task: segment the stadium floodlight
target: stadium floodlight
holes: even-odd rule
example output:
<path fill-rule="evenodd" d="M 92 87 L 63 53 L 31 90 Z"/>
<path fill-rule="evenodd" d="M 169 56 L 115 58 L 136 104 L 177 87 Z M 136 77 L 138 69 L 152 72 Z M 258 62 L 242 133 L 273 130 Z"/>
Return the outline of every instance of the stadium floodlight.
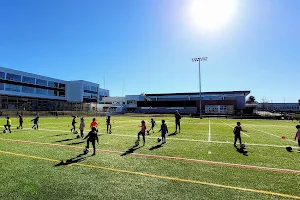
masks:
<path fill-rule="evenodd" d="M 199 64 L 199 87 L 200 103 L 200 119 L 202 119 L 202 101 L 201 97 L 202 99 L 201 90 L 201 70 L 200 65 L 201 61 L 207 61 L 208 59 L 208 57 L 199 57 L 197 58 L 192 58 L 192 62 L 198 62 Z"/>

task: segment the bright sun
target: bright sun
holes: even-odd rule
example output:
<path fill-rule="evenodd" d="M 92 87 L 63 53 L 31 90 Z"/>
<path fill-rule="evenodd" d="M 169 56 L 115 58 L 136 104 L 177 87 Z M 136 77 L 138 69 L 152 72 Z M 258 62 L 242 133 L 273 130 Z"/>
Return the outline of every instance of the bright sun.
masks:
<path fill-rule="evenodd" d="M 235 13 L 237 9 L 237 1 L 239 0 L 193 0 L 189 6 L 188 13 L 189 16 L 193 26 L 196 26 L 202 29 L 208 30 L 210 31 L 214 31 L 223 27 L 227 25 Z"/>

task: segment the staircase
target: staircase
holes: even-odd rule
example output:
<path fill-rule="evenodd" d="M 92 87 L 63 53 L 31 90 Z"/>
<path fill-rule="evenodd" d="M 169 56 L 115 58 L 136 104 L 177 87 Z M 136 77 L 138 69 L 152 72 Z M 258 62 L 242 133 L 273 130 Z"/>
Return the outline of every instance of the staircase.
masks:
<path fill-rule="evenodd" d="M 147 101 L 152 101 L 152 99 L 143 93 L 141 94 L 146 100 Z"/>

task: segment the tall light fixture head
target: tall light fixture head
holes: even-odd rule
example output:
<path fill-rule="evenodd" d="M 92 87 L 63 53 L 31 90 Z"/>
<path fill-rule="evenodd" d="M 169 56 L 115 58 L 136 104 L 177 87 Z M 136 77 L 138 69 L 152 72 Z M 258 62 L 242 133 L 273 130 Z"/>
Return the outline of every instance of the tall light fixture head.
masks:
<path fill-rule="evenodd" d="M 208 57 L 201 57 L 197 58 L 192 58 L 192 62 L 206 61 L 208 60 Z"/>

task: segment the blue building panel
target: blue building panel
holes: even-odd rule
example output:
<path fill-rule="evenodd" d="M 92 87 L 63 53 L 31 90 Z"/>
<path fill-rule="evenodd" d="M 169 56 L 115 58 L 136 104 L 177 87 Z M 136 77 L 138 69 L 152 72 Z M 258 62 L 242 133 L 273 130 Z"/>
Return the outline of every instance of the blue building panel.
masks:
<path fill-rule="evenodd" d="M 86 81 L 82 80 L 74 81 L 67 81 L 58 79 L 25 72 L 20 71 L 2 67 L 0 67 L 0 95 L 6 95 L 35 98 L 47 99 L 62 100 L 70 102 L 93 102 L 98 103 L 99 99 L 99 91 L 102 91 L 103 95 L 109 95 L 109 90 L 103 90 L 99 88 L 99 84 Z"/>

